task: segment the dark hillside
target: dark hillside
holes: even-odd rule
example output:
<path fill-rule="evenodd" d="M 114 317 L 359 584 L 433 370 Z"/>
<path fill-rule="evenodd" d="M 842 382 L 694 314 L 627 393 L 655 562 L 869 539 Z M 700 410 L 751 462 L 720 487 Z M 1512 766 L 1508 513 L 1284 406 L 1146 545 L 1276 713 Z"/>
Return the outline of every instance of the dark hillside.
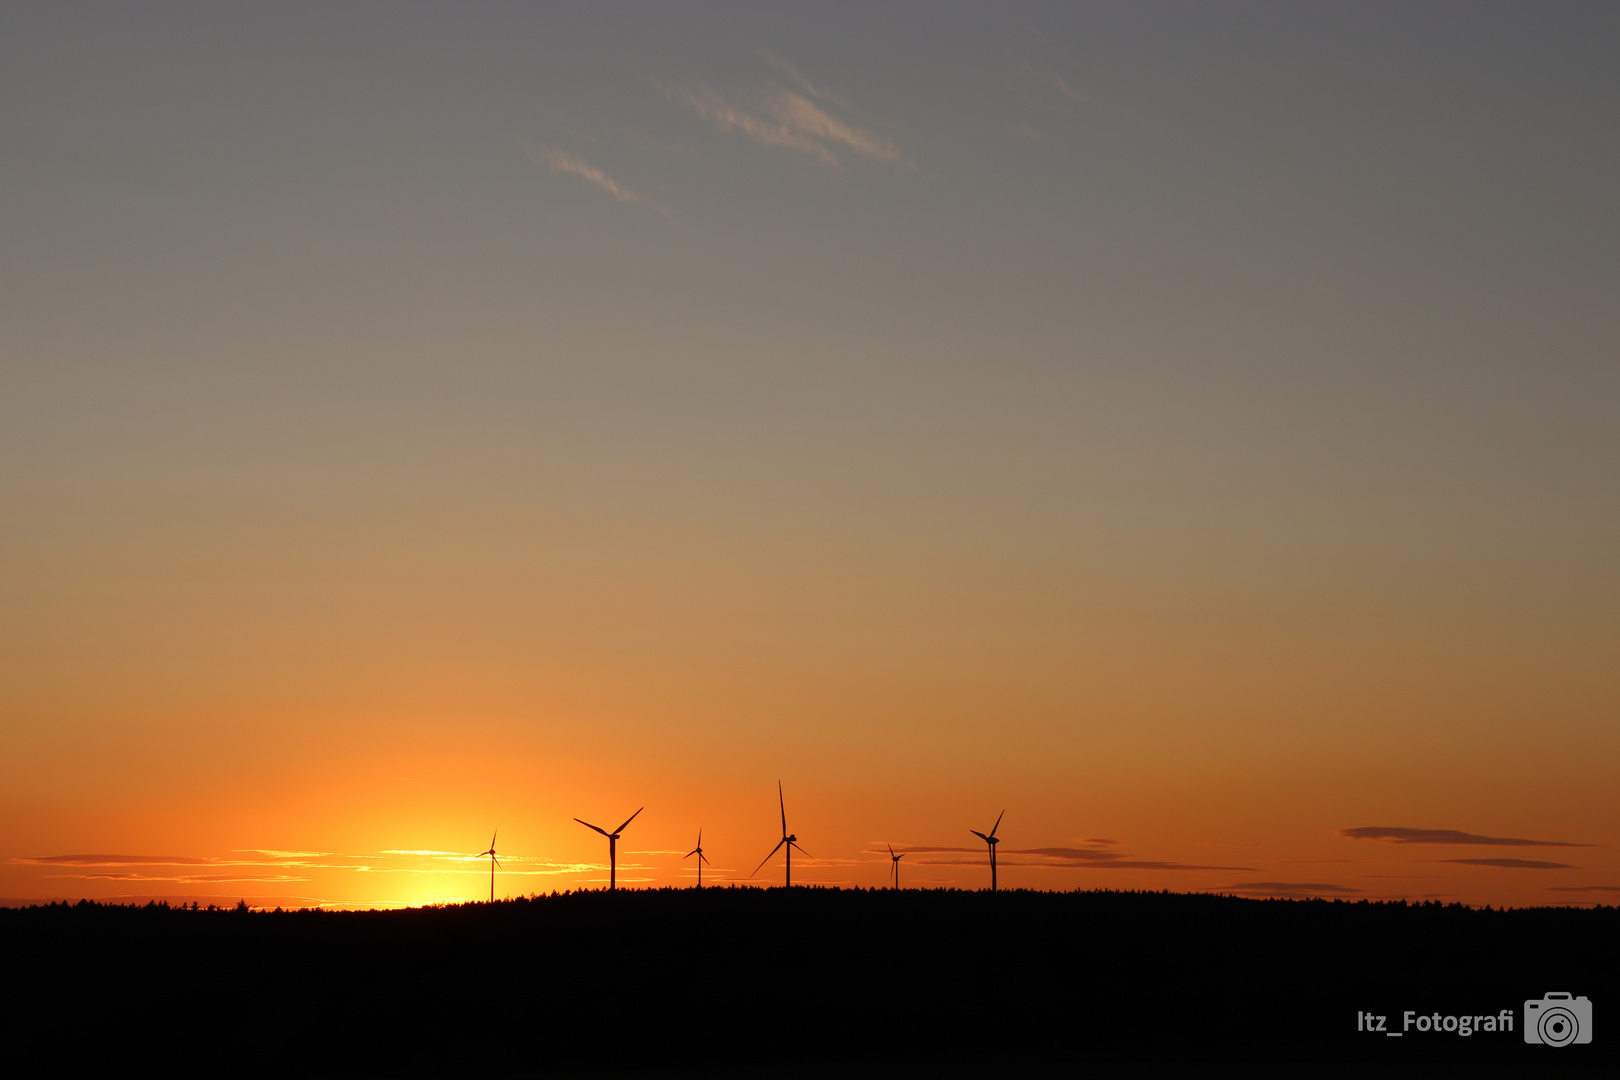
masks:
<path fill-rule="evenodd" d="M 75 905 L 0 911 L 7 994 L 3 1033 L 8 1044 L 54 1044 L 72 1061 L 172 1069 L 178 1061 L 214 1061 L 222 1072 L 468 1074 L 697 1064 L 757 1067 L 787 1061 L 849 1063 L 957 1058 L 992 1071 L 998 1061 L 1084 1069 L 1147 1059 L 1205 1063 L 1296 1060 L 1377 1065 L 1407 1060 L 1614 1075 L 1620 1002 L 1620 909 L 1473 910 L 1462 906 L 1275 901 L 1178 894 L 823 890 L 798 888 L 593 892 L 439 909 L 363 913 L 203 911 Z M 1598 1035 L 1590 1046 L 1526 1046 L 1522 1026 L 1524 1001 L 1565 990 L 1594 1001 Z M 1357 1030 L 1358 1012 L 1384 1016 L 1399 1031 L 1406 1009 L 1427 1016 L 1513 1016 L 1513 1031 L 1409 1032 L 1397 1038 Z"/>

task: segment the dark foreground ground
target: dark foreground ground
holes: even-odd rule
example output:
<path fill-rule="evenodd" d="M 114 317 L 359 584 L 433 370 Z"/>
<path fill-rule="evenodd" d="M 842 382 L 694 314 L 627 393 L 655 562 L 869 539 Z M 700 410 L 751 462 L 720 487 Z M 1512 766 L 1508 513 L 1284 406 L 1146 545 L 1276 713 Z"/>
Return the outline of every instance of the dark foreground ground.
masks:
<path fill-rule="evenodd" d="M 1457 906 L 1253 900 L 1182 894 L 820 890 L 799 888 L 582 893 L 450 908 L 387 912 L 218 912 L 80 905 L 0 910 L 1 1038 L 12 1056 L 38 1048 L 60 1069 L 274 1074 L 702 1076 L 1620 1075 L 1620 909 L 1475 910 Z M 1592 1001 L 1594 1042 L 1559 1048 L 1523 1042 L 1524 1002 L 1563 990 Z M 1426 1016 L 1513 1016 L 1513 1030 L 1462 1035 L 1411 1030 L 1399 1037 L 1357 1030 L 1358 1013 L 1384 1016 L 1386 1029 L 1401 1031 L 1406 1010 Z"/>

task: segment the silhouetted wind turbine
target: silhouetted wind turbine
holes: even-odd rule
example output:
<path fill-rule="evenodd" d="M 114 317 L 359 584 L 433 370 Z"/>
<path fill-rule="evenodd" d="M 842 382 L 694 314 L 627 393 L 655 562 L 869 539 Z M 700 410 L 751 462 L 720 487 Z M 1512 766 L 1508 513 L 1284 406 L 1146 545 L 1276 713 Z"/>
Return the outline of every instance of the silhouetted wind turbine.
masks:
<path fill-rule="evenodd" d="M 999 828 L 1000 821 L 1004 815 L 1004 810 L 998 817 L 995 825 L 988 835 L 971 829 L 970 832 L 984 840 L 989 847 L 989 856 L 991 875 L 991 890 L 996 892 L 997 884 L 996 846 L 999 842 L 996 833 Z"/>
<path fill-rule="evenodd" d="M 616 843 L 624 830 L 645 807 L 639 809 L 616 829 L 611 832 L 577 818 L 573 819 L 608 838 L 610 847 L 610 890 L 616 890 Z"/>
<path fill-rule="evenodd" d="M 903 858 L 905 853 L 895 854 L 891 843 L 888 848 L 891 859 L 891 875 L 894 889 L 898 891 L 900 887 L 899 880 L 899 861 Z"/>
<path fill-rule="evenodd" d="M 498 834 L 498 829 L 492 834 L 492 838 L 490 847 L 486 852 L 480 853 L 475 857 L 491 857 L 490 902 L 493 902 L 495 868 L 499 865 L 495 849 L 495 839 Z"/>
<path fill-rule="evenodd" d="M 777 851 L 786 846 L 786 886 L 791 888 L 791 852 L 796 848 L 808 857 L 808 853 L 797 844 L 797 837 L 788 832 L 785 815 L 785 802 L 783 798 L 781 785 L 779 780 L 779 806 L 781 810 L 782 836 L 778 843 L 749 877 L 756 875 Z"/>
<path fill-rule="evenodd" d="M 702 885 L 701 877 L 703 864 L 708 861 L 703 853 L 701 842 L 702 830 L 700 826 L 700 830 L 698 835 L 697 846 L 683 858 L 688 858 L 695 854 L 699 860 L 697 866 L 698 878 L 697 883 L 697 887 L 701 889 Z"/>

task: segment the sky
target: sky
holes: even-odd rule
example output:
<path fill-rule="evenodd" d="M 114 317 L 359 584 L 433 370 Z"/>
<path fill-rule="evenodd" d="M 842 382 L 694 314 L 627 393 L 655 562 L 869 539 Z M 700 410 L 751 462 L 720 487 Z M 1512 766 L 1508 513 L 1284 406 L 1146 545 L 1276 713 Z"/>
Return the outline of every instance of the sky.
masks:
<path fill-rule="evenodd" d="M 1620 10 L 1609 4 L 488 4 L 62 5 L 0 8 L 0 904 L 79 897 L 368 908 L 488 898 L 488 839 L 498 828 L 497 896 L 605 885 L 605 829 L 645 806 L 619 845 L 621 885 L 691 885 L 700 827 L 712 883 L 780 882 L 778 790 L 803 849 L 795 882 L 871 886 L 888 882 L 892 843 L 907 887 L 985 887 L 984 832 L 1001 813 L 1001 887 L 1155 889 L 1526 905 L 1620 901 L 1620 200 Z"/>

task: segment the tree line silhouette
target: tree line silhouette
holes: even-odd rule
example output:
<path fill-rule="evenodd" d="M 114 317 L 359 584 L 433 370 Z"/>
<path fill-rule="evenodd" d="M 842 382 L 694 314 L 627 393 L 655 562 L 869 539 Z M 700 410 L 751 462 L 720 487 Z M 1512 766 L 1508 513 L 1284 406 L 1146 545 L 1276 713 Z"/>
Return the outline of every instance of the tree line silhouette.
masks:
<path fill-rule="evenodd" d="M 1620 1036 L 1560 1050 L 1524 1045 L 1519 1035 L 1422 1040 L 1373 1037 L 1355 1030 L 1362 1011 L 1496 1012 L 1557 989 L 1592 998 L 1599 1019 L 1620 1000 L 1620 908 L 1471 909 L 1461 904 L 1276 900 L 1170 893 L 836 889 L 801 886 L 574 892 L 437 908 L 352 912 L 114 906 L 86 902 L 0 910 L 6 976 L 0 1034 L 8 1045 L 70 1046 L 75 1062 L 115 1062 L 122 1071 L 209 1059 L 232 1071 L 413 1075 L 518 1074 L 688 1064 L 692 1032 L 703 1031 L 699 1062 L 748 1070 L 791 1063 L 932 1075 L 975 1074 L 996 1066 L 1061 1074 L 1148 1058 L 1192 1067 L 1211 1062 L 1349 1062 L 1362 1071 L 1406 1062 L 1451 1063 L 1482 1075 L 1497 1064 L 1539 1075 L 1592 1068 L 1612 1076 Z"/>

